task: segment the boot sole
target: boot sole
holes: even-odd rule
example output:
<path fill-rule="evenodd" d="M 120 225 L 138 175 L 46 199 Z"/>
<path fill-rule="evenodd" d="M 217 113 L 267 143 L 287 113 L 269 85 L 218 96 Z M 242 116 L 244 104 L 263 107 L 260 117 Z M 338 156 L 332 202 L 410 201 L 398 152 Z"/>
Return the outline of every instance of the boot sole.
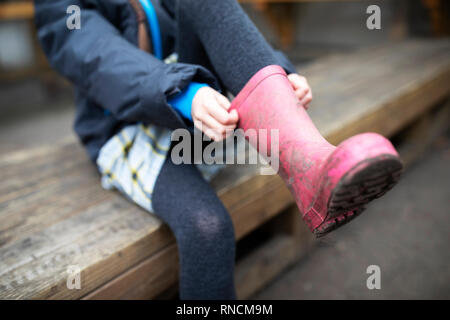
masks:
<path fill-rule="evenodd" d="M 327 219 L 313 232 L 317 237 L 321 237 L 334 230 L 344 225 L 358 216 L 365 210 L 367 204 L 373 200 L 382 196 L 388 191 L 393 188 L 400 178 L 403 170 L 403 166 L 400 160 L 396 155 L 386 154 L 359 162 L 341 178 L 333 190 L 328 202 L 328 210 Z"/>

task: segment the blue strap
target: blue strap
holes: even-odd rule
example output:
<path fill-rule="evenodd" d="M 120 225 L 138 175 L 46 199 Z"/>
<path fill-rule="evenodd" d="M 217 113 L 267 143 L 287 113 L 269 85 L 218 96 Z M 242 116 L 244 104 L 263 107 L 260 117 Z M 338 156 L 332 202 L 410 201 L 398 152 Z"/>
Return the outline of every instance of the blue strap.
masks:
<path fill-rule="evenodd" d="M 150 0 L 139 0 L 144 10 L 148 20 L 150 27 L 151 34 L 154 54 L 157 58 L 161 60 L 163 59 L 163 55 L 161 35 L 160 31 L 159 22 L 153 5 Z"/>

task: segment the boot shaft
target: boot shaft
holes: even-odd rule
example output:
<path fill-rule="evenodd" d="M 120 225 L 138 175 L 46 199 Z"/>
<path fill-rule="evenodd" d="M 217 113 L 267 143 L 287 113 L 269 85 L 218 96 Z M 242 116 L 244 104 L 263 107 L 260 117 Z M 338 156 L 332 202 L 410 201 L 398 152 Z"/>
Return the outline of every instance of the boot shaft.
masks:
<path fill-rule="evenodd" d="M 284 70 L 278 66 L 267 66 L 254 75 L 234 100 L 231 108 L 237 110 L 239 114 L 239 127 L 245 131 L 265 129 L 267 133 L 267 140 L 262 141 L 259 134 L 257 142 L 249 141 L 262 154 L 271 154 L 270 146 L 278 142 L 278 155 L 271 155 L 272 157 L 277 156 L 280 164 L 279 173 L 284 180 L 294 196 L 302 212 L 306 212 L 310 206 L 317 191 L 315 183 L 323 163 L 329 155 L 335 148 L 324 139 L 297 98 Z M 271 130 L 278 130 L 278 141 L 272 141 Z"/>

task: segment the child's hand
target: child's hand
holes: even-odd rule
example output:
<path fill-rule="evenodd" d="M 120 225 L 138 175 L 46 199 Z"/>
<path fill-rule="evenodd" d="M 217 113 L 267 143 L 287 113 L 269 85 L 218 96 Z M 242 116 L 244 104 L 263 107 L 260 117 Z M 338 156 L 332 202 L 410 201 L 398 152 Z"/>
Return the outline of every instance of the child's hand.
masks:
<path fill-rule="evenodd" d="M 193 99 L 191 113 L 194 125 L 208 136 L 215 141 L 219 141 L 226 138 L 233 133 L 233 131 L 236 127 L 238 120 L 238 114 L 236 110 L 228 111 L 231 105 L 228 99 L 215 90 L 209 87 L 204 87 L 199 89 Z"/>
<path fill-rule="evenodd" d="M 306 110 L 307 109 L 309 108 L 309 104 L 312 100 L 312 93 L 308 83 L 305 77 L 293 73 L 288 75 L 288 78 L 294 89 L 297 97 L 300 101 L 300 102 Z"/>

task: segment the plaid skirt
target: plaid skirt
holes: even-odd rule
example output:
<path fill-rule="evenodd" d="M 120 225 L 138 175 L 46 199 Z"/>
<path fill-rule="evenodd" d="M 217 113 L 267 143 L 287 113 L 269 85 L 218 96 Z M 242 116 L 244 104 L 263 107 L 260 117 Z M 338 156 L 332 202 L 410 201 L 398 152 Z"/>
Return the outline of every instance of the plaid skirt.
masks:
<path fill-rule="evenodd" d="M 116 189 L 137 204 L 148 211 L 153 213 L 152 199 L 153 189 L 160 171 L 167 157 L 171 143 L 171 130 L 164 128 L 152 125 L 135 124 L 124 127 L 121 131 L 107 141 L 100 151 L 97 160 L 97 165 L 101 175 L 101 183 L 103 187 L 108 190 Z M 203 177 L 208 181 L 225 166 L 223 165 L 214 164 L 212 165 L 200 164 L 196 165 Z"/>

